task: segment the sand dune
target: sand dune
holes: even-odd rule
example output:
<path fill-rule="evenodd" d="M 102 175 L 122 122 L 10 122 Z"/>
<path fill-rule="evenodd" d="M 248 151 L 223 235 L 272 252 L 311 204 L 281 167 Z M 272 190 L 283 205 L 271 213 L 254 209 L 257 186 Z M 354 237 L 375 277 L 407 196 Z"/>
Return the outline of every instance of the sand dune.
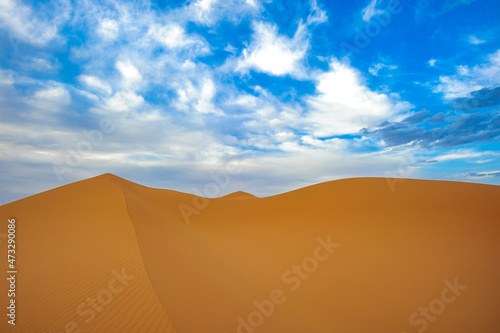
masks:
<path fill-rule="evenodd" d="M 258 198 L 248 193 L 238 192 L 216 199 L 201 198 L 179 192 L 149 188 L 107 174 L 39 194 L 0 207 L 1 233 L 6 233 L 8 218 L 16 218 L 17 250 L 16 326 L 8 325 L 5 313 L 0 324 L 0 332 L 121 332 L 234 333 L 311 333 L 465 332 L 500 333 L 500 187 L 467 183 L 413 180 L 401 180 L 395 187 L 382 178 L 356 178 L 323 183 L 267 198 Z M 0 284 L 2 307 L 6 314 L 8 281 L 4 278 Z M 2 251 L 6 251 L 5 239 L 0 239 Z"/>

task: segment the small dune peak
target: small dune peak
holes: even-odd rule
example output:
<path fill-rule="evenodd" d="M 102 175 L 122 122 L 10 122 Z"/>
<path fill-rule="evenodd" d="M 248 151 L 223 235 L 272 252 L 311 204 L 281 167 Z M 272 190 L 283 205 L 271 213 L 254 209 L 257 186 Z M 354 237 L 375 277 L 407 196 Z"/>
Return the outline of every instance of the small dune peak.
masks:
<path fill-rule="evenodd" d="M 117 176 L 111 173 L 105 173 L 103 174 L 102 174 L 98 177 L 112 178 L 116 178 Z"/>
<path fill-rule="evenodd" d="M 227 199 L 249 199 L 256 198 L 255 196 L 249 193 L 241 191 L 237 191 L 222 197 L 220 198 Z"/>
<path fill-rule="evenodd" d="M 96 179 L 104 179 L 111 182 L 115 184 L 115 185 L 132 183 L 132 182 L 128 180 L 111 173 L 104 173 L 106 174 L 102 174 L 96 177 Z"/>
<path fill-rule="evenodd" d="M 98 178 L 103 178 L 112 179 L 121 178 L 113 174 L 109 173 L 103 173 L 105 174 L 101 174 L 87 179 Z"/>
<path fill-rule="evenodd" d="M 126 179 L 111 173 L 100 174 L 102 175 L 98 176 L 99 177 L 105 178 L 110 180 L 119 181 L 130 182 L 130 181 Z"/>

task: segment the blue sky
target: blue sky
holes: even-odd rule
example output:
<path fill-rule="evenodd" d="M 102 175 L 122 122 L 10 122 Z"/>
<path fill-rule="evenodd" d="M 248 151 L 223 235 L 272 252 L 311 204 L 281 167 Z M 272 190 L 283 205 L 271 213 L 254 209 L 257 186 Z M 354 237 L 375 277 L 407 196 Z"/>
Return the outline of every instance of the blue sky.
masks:
<path fill-rule="evenodd" d="M 263 197 L 324 181 L 350 177 L 370 176 L 452 180 L 500 184 L 500 22 L 500 4 L 494 0 L 384 0 L 322 1 L 220 0 L 178 1 L 34 1 L 0 0 L 0 204 L 68 183 L 108 172 L 145 185 L 213 196 L 244 190 Z"/>

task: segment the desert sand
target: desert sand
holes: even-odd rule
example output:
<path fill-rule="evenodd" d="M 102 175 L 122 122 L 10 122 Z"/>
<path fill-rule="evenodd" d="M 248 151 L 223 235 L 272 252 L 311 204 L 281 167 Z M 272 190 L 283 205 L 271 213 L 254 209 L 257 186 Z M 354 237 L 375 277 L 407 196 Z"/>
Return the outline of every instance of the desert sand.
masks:
<path fill-rule="evenodd" d="M 395 186 L 383 178 L 355 178 L 322 183 L 275 196 L 260 198 L 241 191 L 213 200 L 174 191 L 148 188 L 110 174 L 106 174 L 38 194 L 0 207 L 1 233 L 7 233 L 7 220 L 15 217 L 17 278 L 16 293 L 16 326 L 7 323 L 8 280 L 0 281 L 0 297 L 3 311 L 0 332 L 107 332 L 246 333 L 409 333 L 413 332 L 500 333 L 500 186 L 467 183 L 403 179 Z M 2 269 L 7 272 L 6 239 L 1 237 Z"/>

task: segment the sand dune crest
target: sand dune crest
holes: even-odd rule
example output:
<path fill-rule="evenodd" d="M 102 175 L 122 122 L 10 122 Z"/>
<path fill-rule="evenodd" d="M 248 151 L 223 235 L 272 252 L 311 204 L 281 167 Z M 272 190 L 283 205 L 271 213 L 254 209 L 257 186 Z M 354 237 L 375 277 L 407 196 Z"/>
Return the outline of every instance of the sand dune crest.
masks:
<path fill-rule="evenodd" d="M 456 182 L 405 180 L 393 187 L 383 178 L 358 178 L 322 183 L 271 197 L 259 198 L 244 192 L 236 192 L 217 199 L 200 198 L 181 192 L 148 188 L 110 174 L 106 174 L 26 198 L 0 207 L 1 220 L 16 217 L 18 254 L 17 326 L 12 327 L 3 320 L 0 325 L 1 332 L 172 332 L 183 333 L 376 332 L 472 332 L 499 333 L 500 267 L 500 187 Z M 190 207 L 194 210 L 188 225 L 179 207 Z M 2 280 L 0 289 L 7 291 L 7 280 Z M 2 292 L 2 304 L 7 304 L 6 292 Z"/>

